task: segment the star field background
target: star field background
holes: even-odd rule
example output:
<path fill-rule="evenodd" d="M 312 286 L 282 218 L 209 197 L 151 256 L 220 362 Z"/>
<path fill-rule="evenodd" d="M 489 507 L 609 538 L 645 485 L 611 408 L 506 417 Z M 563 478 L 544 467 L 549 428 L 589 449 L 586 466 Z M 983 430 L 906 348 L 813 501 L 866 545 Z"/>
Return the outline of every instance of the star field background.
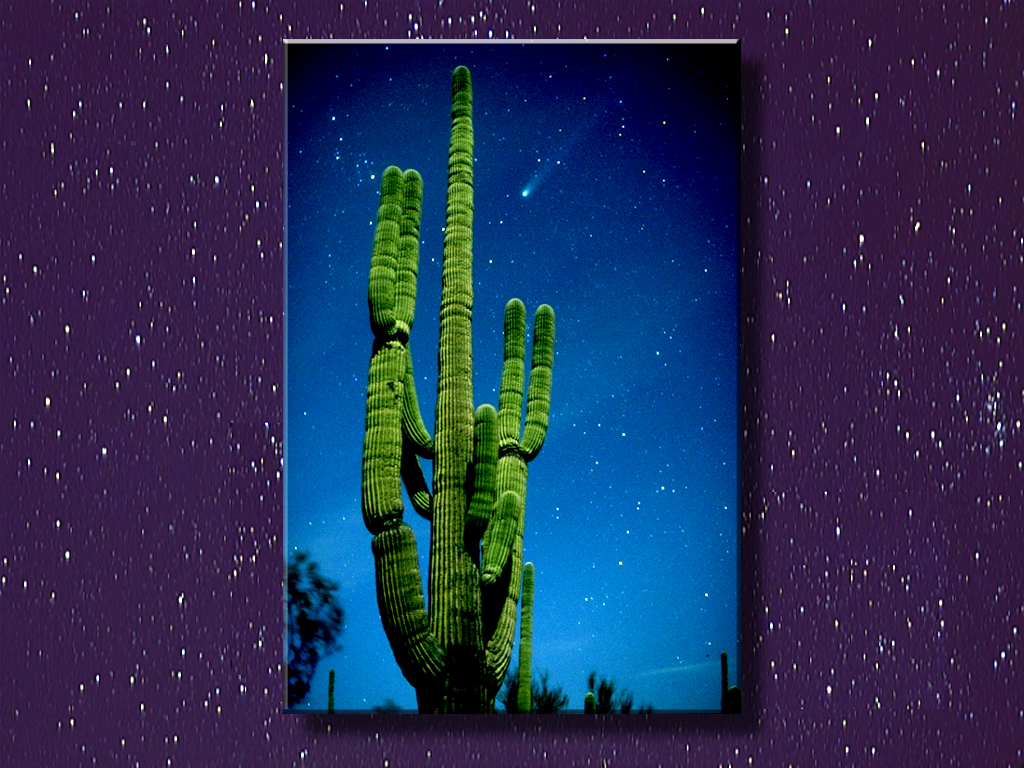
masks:
<path fill-rule="evenodd" d="M 4 355 L 0 569 L 4 753 L 13 764 L 251 764 L 454 765 L 501 756 L 509 764 L 934 765 L 1019 765 L 1024 757 L 1024 690 L 1020 677 L 1024 587 L 1019 566 L 1022 487 L 1024 212 L 1020 179 L 1023 13 L 1015 1 L 939 9 L 861 4 L 834 15 L 803 5 L 644 5 L 620 11 L 493 4 L 471 11 L 448 2 L 330 8 L 307 14 L 256 2 L 196 13 L 103 6 L 18 6 L 3 13 L 0 233 Z M 744 714 L 564 719 L 409 719 L 281 715 L 283 174 L 283 38 L 380 37 L 741 38 L 741 619 Z"/>

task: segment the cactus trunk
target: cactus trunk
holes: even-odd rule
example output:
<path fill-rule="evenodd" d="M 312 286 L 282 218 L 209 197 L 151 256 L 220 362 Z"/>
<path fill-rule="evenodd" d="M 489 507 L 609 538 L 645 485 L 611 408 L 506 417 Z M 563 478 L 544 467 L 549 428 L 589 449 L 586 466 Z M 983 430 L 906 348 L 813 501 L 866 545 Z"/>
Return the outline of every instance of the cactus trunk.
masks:
<path fill-rule="evenodd" d="M 362 496 L 364 523 L 373 536 L 378 599 L 383 625 L 403 674 L 416 689 L 420 712 L 488 712 L 508 670 L 521 581 L 527 462 L 537 456 L 547 431 L 555 316 L 547 305 L 537 308 L 525 430 L 520 440 L 524 383 L 525 309 L 517 298 L 506 307 L 505 356 L 498 411 L 485 404 L 474 412 L 472 382 L 472 308 L 473 141 L 471 84 L 468 69 L 458 66 L 452 77 L 452 115 L 440 317 L 439 371 L 434 439 L 430 438 L 420 416 L 408 347 L 415 306 L 422 182 L 417 172 L 388 167 L 383 176 L 369 281 L 369 304 L 374 343 L 370 363 L 363 459 Z M 429 612 L 425 606 L 414 532 L 403 519 L 402 481 L 417 512 L 431 521 L 428 582 Z M 420 468 L 419 456 L 432 460 L 432 495 Z"/>

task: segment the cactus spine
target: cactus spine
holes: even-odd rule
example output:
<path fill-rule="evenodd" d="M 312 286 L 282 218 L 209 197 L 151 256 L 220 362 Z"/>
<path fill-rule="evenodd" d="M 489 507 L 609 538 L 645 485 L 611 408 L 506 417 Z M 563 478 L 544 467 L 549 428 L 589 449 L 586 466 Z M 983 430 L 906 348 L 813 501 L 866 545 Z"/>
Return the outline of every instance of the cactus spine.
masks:
<path fill-rule="evenodd" d="M 534 583 L 534 567 L 532 563 L 525 563 L 523 573 L 521 628 L 518 699 L 517 704 L 519 713 L 530 713 L 532 709 L 532 682 L 531 678 L 532 656 L 532 622 Z"/>
<path fill-rule="evenodd" d="M 452 115 L 440 317 L 439 371 L 434 439 L 430 437 L 420 415 L 409 350 L 415 305 L 422 181 L 418 173 L 390 167 L 383 174 L 369 282 L 369 304 L 374 343 L 370 359 L 362 479 L 363 520 L 373 537 L 378 602 L 385 631 L 402 672 L 416 689 L 420 712 L 489 712 L 509 666 L 521 580 L 527 463 L 537 455 L 547 434 L 555 313 L 544 304 L 536 312 L 525 430 L 520 438 L 524 378 L 525 308 L 517 298 L 507 303 L 505 321 L 505 357 L 497 412 L 490 404 L 473 409 L 471 320 L 472 314 L 473 132 L 470 72 L 460 65 L 452 76 Z M 402 481 L 417 512 L 431 521 L 428 583 L 429 613 L 425 606 L 414 532 L 403 519 Z M 419 464 L 419 457 L 433 461 L 432 495 Z"/>

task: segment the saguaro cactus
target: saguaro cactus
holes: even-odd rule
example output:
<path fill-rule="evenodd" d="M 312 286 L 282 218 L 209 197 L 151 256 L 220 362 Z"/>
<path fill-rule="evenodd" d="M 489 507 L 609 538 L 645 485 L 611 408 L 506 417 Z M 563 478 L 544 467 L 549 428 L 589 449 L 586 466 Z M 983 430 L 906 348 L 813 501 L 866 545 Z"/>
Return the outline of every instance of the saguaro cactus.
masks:
<path fill-rule="evenodd" d="M 373 535 L 378 600 L 384 628 L 403 674 L 416 689 L 420 712 L 493 712 L 493 701 L 509 666 L 521 577 L 527 463 L 537 455 L 547 434 L 555 314 L 544 304 L 536 312 L 525 430 L 519 435 L 524 384 L 525 308 L 516 298 L 505 309 L 505 357 L 497 413 L 491 405 L 473 409 L 471 324 L 473 300 L 472 279 L 473 168 L 472 94 L 469 70 L 458 66 L 452 77 L 452 115 L 440 317 L 439 375 L 434 439 L 430 437 L 419 412 L 409 348 L 415 305 L 422 181 L 417 172 L 390 167 L 383 174 L 369 282 L 369 304 L 374 343 L 370 361 L 362 478 L 362 503 L 365 526 Z M 403 520 L 402 481 L 417 512 L 431 521 L 428 585 L 429 614 L 425 607 L 414 530 Z M 433 460 L 432 495 L 419 464 L 420 457 Z"/>

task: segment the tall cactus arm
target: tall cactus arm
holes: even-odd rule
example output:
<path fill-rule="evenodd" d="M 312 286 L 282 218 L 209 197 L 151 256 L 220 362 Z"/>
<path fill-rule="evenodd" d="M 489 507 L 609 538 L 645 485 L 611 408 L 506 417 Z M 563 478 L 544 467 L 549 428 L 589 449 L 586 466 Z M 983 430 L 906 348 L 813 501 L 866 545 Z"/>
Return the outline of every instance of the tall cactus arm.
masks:
<path fill-rule="evenodd" d="M 499 391 L 499 403 L 498 420 L 500 451 L 504 452 L 513 446 L 518 444 L 522 414 L 522 399 L 525 374 L 524 369 L 525 343 L 525 307 L 519 299 L 513 298 L 506 305 L 504 319 L 504 360 Z"/>
<path fill-rule="evenodd" d="M 412 380 L 407 344 L 414 313 L 422 182 L 418 173 L 411 170 L 404 173 L 392 165 L 385 170 L 381 181 L 380 200 L 371 262 L 368 297 L 371 325 L 375 338 L 370 364 L 363 457 L 362 496 L 364 521 L 369 531 L 375 535 L 402 517 L 401 484 L 403 440 L 402 431 L 403 413 L 416 405 L 414 389 L 406 392 L 405 382 Z"/>
<path fill-rule="evenodd" d="M 492 405 L 484 404 L 477 408 L 475 415 L 474 434 L 474 458 L 470 470 L 470 504 L 467 516 L 466 533 L 467 548 L 474 560 L 478 561 L 478 552 L 480 540 L 493 514 L 496 495 L 495 487 L 498 452 L 497 429 L 496 425 L 497 415 Z"/>
<path fill-rule="evenodd" d="M 485 634 L 492 624 L 494 629 L 487 642 L 486 655 L 486 684 L 492 698 L 499 692 L 510 665 L 516 620 L 518 592 L 514 598 L 509 595 L 506 582 L 505 577 L 491 587 L 484 587 L 483 596 L 485 602 L 492 598 L 499 601 L 496 606 L 492 603 L 493 609 L 497 611 L 497 618 L 488 624 L 488 613 L 485 605 Z"/>
<path fill-rule="evenodd" d="M 512 299 L 506 304 L 504 362 L 499 397 L 498 427 L 500 448 L 496 477 L 499 500 L 509 495 L 516 500 L 513 516 L 511 506 L 502 515 L 500 507 L 484 537 L 484 556 L 481 580 L 486 590 L 485 617 L 496 617 L 494 625 L 485 620 L 485 632 L 492 631 L 487 646 L 490 671 L 504 675 L 510 656 L 522 576 L 522 547 L 525 519 L 527 461 L 537 454 L 544 440 L 548 418 L 554 336 L 554 312 L 546 304 L 537 309 L 535 321 L 533 355 L 527 411 L 527 428 L 530 452 L 520 442 L 520 426 L 524 386 L 525 333 L 525 307 L 519 299 Z M 499 600 L 500 609 L 493 604 Z"/>
<path fill-rule="evenodd" d="M 469 71 L 464 67 L 457 67 L 452 76 L 452 117 L 443 261 L 438 360 L 438 391 L 435 417 L 434 504 L 428 584 L 431 630 L 446 649 L 459 644 L 459 623 L 455 616 L 460 554 L 465 555 L 465 520 L 468 507 L 466 481 L 473 450 L 474 412 L 472 386 L 472 337 L 471 324 L 473 300 L 472 278 L 473 159 L 472 98 Z"/>
<path fill-rule="evenodd" d="M 483 559 L 481 571 L 481 584 L 484 636 L 487 640 L 487 685 L 492 698 L 498 692 L 510 665 L 521 579 L 521 542 L 522 500 L 515 492 L 505 491 L 500 497 L 497 509 L 483 538 Z"/>
<path fill-rule="evenodd" d="M 427 486 L 418 457 L 410 440 L 405 439 L 402 455 L 401 476 L 414 509 L 422 518 L 432 520 L 432 497 Z"/>
<path fill-rule="evenodd" d="M 422 458 L 433 459 L 434 455 L 433 442 L 422 419 L 417 397 L 411 352 L 407 356 L 407 366 L 404 381 L 404 393 L 402 415 L 402 428 L 405 435 L 410 441 L 416 454 Z"/>
<path fill-rule="evenodd" d="M 362 506 L 365 525 L 374 536 L 372 548 L 375 562 L 378 600 L 383 624 L 398 663 L 407 679 L 417 688 L 438 680 L 444 665 L 444 651 L 429 631 L 413 531 L 402 519 L 401 484 L 404 478 L 415 508 L 422 513 L 430 509 L 429 497 L 413 446 L 430 443 L 419 416 L 407 343 L 414 316 L 422 183 L 418 173 L 389 167 L 382 178 L 379 210 L 371 262 L 368 297 L 374 344 L 370 361 L 362 471 Z M 420 432 L 407 425 L 419 422 Z"/>
<path fill-rule="evenodd" d="M 405 180 L 401 170 L 391 165 L 384 172 L 381 183 L 380 200 L 371 261 L 368 296 L 372 331 L 377 339 L 389 338 L 394 332 L 396 324 L 395 312 L 399 249 L 404 211 L 404 192 Z"/>
<path fill-rule="evenodd" d="M 393 650 L 397 662 L 407 680 L 416 688 L 427 686 L 441 678 L 446 654 L 428 628 L 428 618 L 424 605 L 415 536 L 408 524 L 401 522 L 375 535 L 372 544 L 376 567 L 378 603 L 384 628 Z"/>
<path fill-rule="evenodd" d="M 531 461 L 540 450 L 545 439 L 548 424 L 555 327 L 554 310 L 545 304 L 538 307 L 534 321 L 532 360 L 527 403 L 527 412 L 522 444 L 525 461 Z"/>
<path fill-rule="evenodd" d="M 381 183 L 380 198 L 369 277 L 369 300 L 372 331 L 379 340 L 397 333 L 406 341 L 413 324 L 418 264 L 419 230 L 422 202 L 422 179 L 416 170 L 403 171 L 392 165 L 384 171 Z"/>
<path fill-rule="evenodd" d="M 403 173 L 402 178 L 401 219 L 399 228 L 398 247 L 397 280 L 395 288 L 395 318 L 397 330 L 407 337 L 412 328 L 414 319 L 417 283 L 419 244 L 419 234 L 422 204 L 422 178 L 417 171 L 410 169 Z"/>
<path fill-rule="evenodd" d="M 521 500 L 518 495 L 511 491 L 507 491 L 502 494 L 495 514 L 483 537 L 483 547 L 484 553 L 480 581 L 484 584 L 494 584 L 504 570 L 514 543 L 518 519 L 521 514 Z"/>

